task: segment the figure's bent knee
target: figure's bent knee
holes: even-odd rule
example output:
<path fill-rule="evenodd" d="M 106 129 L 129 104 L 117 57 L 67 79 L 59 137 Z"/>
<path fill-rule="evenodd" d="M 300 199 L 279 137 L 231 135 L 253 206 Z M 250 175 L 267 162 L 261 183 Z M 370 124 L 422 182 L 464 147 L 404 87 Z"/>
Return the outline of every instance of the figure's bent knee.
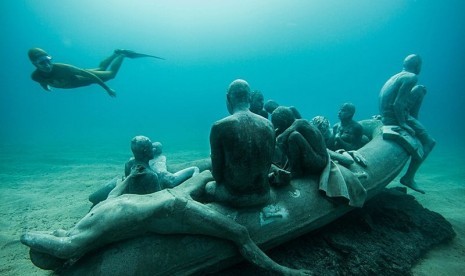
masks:
<path fill-rule="evenodd" d="M 303 138 L 301 134 L 299 132 L 295 131 L 293 131 L 289 136 L 289 140 L 292 141 L 298 141 L 302 139 Z"/>
<path fill-rule="evenodd" d="M 205 186 L 205 190 L 206 194 L 210 196 L 214 196 L 216 192 L 217 183 L 215 181 L 212 181 L 208 182 Z"/>

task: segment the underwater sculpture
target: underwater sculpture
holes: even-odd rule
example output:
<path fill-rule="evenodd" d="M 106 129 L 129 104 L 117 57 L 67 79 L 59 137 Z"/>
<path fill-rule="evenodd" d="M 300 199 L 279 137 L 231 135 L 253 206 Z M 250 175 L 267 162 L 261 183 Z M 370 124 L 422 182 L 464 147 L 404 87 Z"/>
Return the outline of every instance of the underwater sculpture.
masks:
<path fill-rule="evenodd" d="M 98 84 L 112 97 L 116 97 L 116 92 L 104 83 L 114 78 L 118 72 L 123 62 L 124 58 L 134 58 L 149 57 L 159 59 L 163 58 L 151 55 L 137 53 L 130 50 L 120 49 L 116 49 L 112 55 L 105 59 L 100 63 L 98 68 L 88 69 L 79 68 L 72 65 L 61 63 L 52 63 L 52 58 L 45 50 L 38 48 L 31 48 L 28 52 L 29 59 L 36 69 L 31 76 L 32 80 L 38 82 L 44 90 L 51 92 L 51 87 L 68 89 L 86 86 L 93 84 Z"/>
<path fill-rule="evenodd" d="M 48 267 L 44 262 L 53 258 L 41 254 L 31 247 L 31 259 L 36 265 L 45 269 L 61 269 L 65 275 L 108 274 L 114 275 L 143 274 L 157 275 L 198 274 L 217 271 L 241 260 L 235 245 L 226 239 L 220 239 L 202 235 L 170 235 L 169 228 L 164 228 L 164 234 L 147 233 L 138 237 L 113 243 L 108 241 L 107 245 L 87 253 L 77 261 L 65 267 L 60 266 Z M 251 238 L 263 251 L 323 226 L 353 209 L 349 204 L 349 200 L 341 189 L 341 195 L 331 198 L 322 195 L 320 191 L 321 181 L 320 176 L 310 176 L 292 180 L 290 186 L 272 187 L 273 199 L 265 206 L 257 206 L 245 208 L 235 208 L 217 203 L 199 203 L 225 215 L 238 224 L 246 227 Z M 390 127 L 384 127 L 381 132 L 381 122 L 377 120 L 361 121 L 365 134 L 373 139 L 358 151 L 367 161 L 367 167 L 354 163 L 349 168 L 336 164 L 330 171 L 341 171 L 342 178 L 349 176 L 356 177 L 365 190 L 367 199 L 378 193 L 399 174 L 411 155 L 421 151 L 421 144 L 404 131 L 396 132 Z M 167 193 L 180 194 L 190 194 L 199 183 L 191 185 L 200 179 L 206 180 L 207 176 L 205 173 L 163 193 L 168 197 L 172 197 Z M 124 195 L 121 200 L 134 195 Z M 22 240 L 27 243 L 27 236 Z"/>
<path fill-rule="evenodd" d="M 207 182 L 213 180 L 209 171 L 204 171 L 200 176 L 191 179 L 185 184 L 183 189 L 167 189 L 146 195 L 127 194 L 116 197 L 112 197 L 98 204 L 70 230 L 56 230 L 51 233 L 37 232 L 29 232 L 21 235 L 21 242 L 40 252 L 45 253 L 57 258 L 66 259 L 78 258 L 90 251 L 110 243 L 150 233 L 161 234 L 185 234 L 210 236 L 231 241 L 238 246 L 240 253 L 249 261 L 261 267 L 283 275 L 307 275 L 306 270 L 295 270 L 279 265 L 266 256 L 251 239 L 246 228 L 219 212 L 193 199 L 196 195 L 201 194 Z"/>
<path fill-rule="evenodd" d="M 151 140 L 145 136 L 135 136 L 131 141 L 131 147 L 134 157 L 126 163 L 126 170 L 129 170 L 130 174 L 122 181 L 117 182 L 115 186 L 108 195 L 108 198 L 119 196 L 123 194 L 147 194 L 159 191 L 163 189 L 159 177 L 153 169 L 149 166 L 149 161 L 154 158 L 154 152 Z"/>
<path fill-rule="evenodd" d="M 251 92 L 250 101 L 250 111 L 267 119 L 268 119 L 268 113 L 264 108 L 264 96 L 262 92 L 258 90 L 255 90 Z"/>
<path fill-rule="evenodd" d="M 215 180 L 207 184 L 206 193 L 211 201 L 220 202 L 237 207 L 263 205 L 271 199 L 269 177 L 275 146 L 275 135 L 272 124 L 265 118 L 250 111 L 250 86 L 245 80 L 237 79 L 229 85 L 226 96 L 227 109 L 231 115 L 215 122 L 211 128 L 210 141 L 212 168 L 212 174 Z"/>
<path fill-rule="evenodd" d="M 196 176 L 199 172 L 199 168 L 195 166 L 184 166 L 173 173 L 167 170 L 167 162 L 166 157 L 162 151 L 162 144 L 159 142 L 152 142 L 148 137 L 142 136 L 136 136 L 131 141 L 131 149 L 133 156 L 126 162 L 123 181 L 117 177 L 107 183 L 89 196 L 89 201 L 93 203 L 93 206 L 108 198 L 111 192 L 116 196 L 125 193 L 145 194 L 168 188 L 172 188 L 180 184 L 191 177 Z M 202 164 L 202 171 L 211 168 L 211 162 L 206 162 L 206 164 Z"/>
<path fill-rule="evenodd" d="M 336 123 L 333 127 L 333 136 L 331 142 L 327 145 L 329 149 L 334 150 L 343 149 L 347 151 L 356 150 L 363 146 L 363 129 L 361 125 L 356 121 L 353 118 L 356 109 L 354 104 L 350 103 L 344 103 L 340 108 L 338 115 L 340 122 Z"/>
<path fill-rule="evenodd" d="M 414 179 L 416 172 L 435 146 L 436 142 L 427 131 L 418 119 L 418 115 L 426 89 L 424 86 L 416 85 L 418 81 L 417 75 L 421 72 L 422 61 L 420 56 L 415 54 L 411 54 L 404 59 L 402 71 L 389 78 L 383 86 L 379 95 L 379 107 L 382 118 L 382 122 L 386 125 L 396 125 L 418 139 L 422 145 L 423 151 L 421 155 L 412 155 L 407 171 L 400 181 L 403 185 L 407 186 L 416 191 L 424 193 L 418 186 Z"/>
<path fill-rule="evenodd" d="M 318 175 L 323 171 L 329 160 L 324 138 L 320 131 L 308 121 L 304 119 L 296 119 L 292 110 L 288 107 L 280 106 L 274 110 L 271 116 L 271 120 L 275 129 L 277 138 L 277 144 L 280 149 L 286 156 L 288 167 L 284 168 L 291 172 L 292 179 L 310 174 Z"/>

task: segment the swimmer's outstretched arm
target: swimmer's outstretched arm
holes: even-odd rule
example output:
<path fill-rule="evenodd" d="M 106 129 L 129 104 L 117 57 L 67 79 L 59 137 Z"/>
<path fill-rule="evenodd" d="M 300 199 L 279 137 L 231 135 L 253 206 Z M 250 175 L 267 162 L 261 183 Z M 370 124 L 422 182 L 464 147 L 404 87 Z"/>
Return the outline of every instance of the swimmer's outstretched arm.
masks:
<path fill-rule="evenodd" d="M 81 69 L 81 75 L 85 77 L 88 77 L 92 79 L 103 88 L 104 88 L 109 95 L 109 96 L 114 97 L 116 97 L 116 92 L 108 86 L 98 77 L 94 74 L 86 70 Z"/>
<path fill-rule="evenodd" d="M 108 94 L 112 97 L 116 97 L 116 95 L 115 91 L 108 86 L 97 76 L 88 70 L 79 68 L 74 66 L 68 65 L 71 71 L 72 70 L 75 75 L 80 76 L 91 79 L 95 83 L 99 85 L 104 89 L 105 89 Z"/>

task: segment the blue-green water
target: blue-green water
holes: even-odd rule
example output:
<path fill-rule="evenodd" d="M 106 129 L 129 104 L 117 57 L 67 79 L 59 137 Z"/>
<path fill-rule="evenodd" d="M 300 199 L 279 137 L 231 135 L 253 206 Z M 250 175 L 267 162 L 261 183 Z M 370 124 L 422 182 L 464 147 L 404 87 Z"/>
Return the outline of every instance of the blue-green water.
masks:
<path fill-rule="evenodd" d="M 429 88 L 421 113 L 421 119 L 438 141 L 451 133 L 464 138 L 464 131 L 458 120 L 464 117 L 465 96 L 462 82 L 465 75 L 465 18 L 461 14 L 465 5 L 462 1 L 391 0 L 381 1 L 360 0 L 348 1 L 187 1 L 101 1 L 5 0 L 0 5 L 3 12 L 0 27 L 2 31 L 0 78 L 3 84 L 0 95 L 0 109 L 2 121 L 0 145 L 27 143 L 38 145 L 56 143 L 68 145 L 113 143 L 126 145 L 134 135 L 143 134 L 170 145 L 208 148 L 208 135 L 211 124 L 226 115 L 225 91 L 229 83 L 236 78 L 246 79 L 253 89 L 261 89 L 266 99 L 273 99 L 282 104 L 296 106 L 307 119 L 319 114 L 329 117 L 331 123 L 336 123 L 338 107 L 344 102 L 351 101 L 357 106 L 356 118 L 363 119 L 378 113 L 377 99 L 380 88 L 389 77 L 401 70 L 403 58 L 410 53 L 420 54 L 425 61 L 419 82 Z M 56 89 L 50 94 L 29 78 L 34 68 L 27 58 L 27 50 L 32 47 L 41 47 L 50 53 L 55 62 L 69 63 L 84 68 L 93 68 L 116 48 L 124 48 L 165 57 L 165 61 L 149 59 L 126 60 L 116 78 L 106 83 L 118 93 L 117 98 L 110 98 L 102 88 L 96 85 L 74 89 Z"/>
<path fill-rule="evenodd" d="M 465 130 L 462 123 L 465 113 L 464 81 L 465 77 L 465 2 L 458 0 L 435 1 L 431 0 L 323 0 L 203 1 L 187 0 L 181 1 L 5 0 L 0 3 L 0 28 L 2 35 L 0 66 L 1 91 L 0 96 L 0 172 L 1 198 L 10 198 L 2 214 L 11 219 L 2 220 L 2 249 L 8 248 L 25 228 L 44 230 L 71 226 L 87 209 L 86 196 L 106 180 L 122 173 L 122 165 L 130 155 L 129 142 L 134 135 L 144 135 L 163 143 L 170 161 L 182 161 L 207 156 L 209 151 L 208 136 L 212 123 L 228 114 L 225 105 L 225 92 L 230 82 L 238 78 L 246 79 L 252 88 L 263 91 L 266 100 L 273 99 L 284 105 L 295 105 L 306 119 L 320 114 L 327 116 L 333 124 L 337 122 L 337 111 L 342 103 L 350 101 L 357 106 L 356 119 L 366 119 L 378 113 L 378 92 L 388 78 L 402 69 L 402 61 L 407 54 L 416 53 L 423 57 L 423 68 L 418 81 L 428 89 L 420 115 L 421 120 L 439 143 L 418 175 L 430 196 L 441 199 L 435 191 L 446 192 L 448 184 L 465 197 L 463 182 L 465 143 Z M 27 56 L 28 48 L 42 47 L 53 57 L 53 61 L 72 64 L 84 68 L 94 68 L 117 47 L 163 57 L 167 60 L 141 59 L 126 59 L 116 78 L 106 83 L 119 94 L 113 99 L 98 85 L 74 89 L 54 89 L 52 93 L 47 92 L 29 78 L 34 68 Z M 3 254 L 0 263 L 21 264 L 3 271 L 14 276 L 31 270 L 26 250 L 15 243 L 13 253 Z M 51 199 L 59 203 L 77 200 L 80 207 L 78 212 L 70 206 L 65 210 L 40 209 Z M 464 208 L 456 197 L 451 205 L 454 213 L 447 218 L 455 219 Z M 50 180 L 50 195 L 33 198 L 27 192 L 28 187 L 39 194 L 46 191 Z M 47 220 L 42 223 L 27 216 L 33 208 Z M 64 226 L 55 216 L 74 211 Z M 465 232 L 463 218 L 456 221 L 454 226 Z M 464 245 L 460 242 L 460 252 L 465 252 Z"/>

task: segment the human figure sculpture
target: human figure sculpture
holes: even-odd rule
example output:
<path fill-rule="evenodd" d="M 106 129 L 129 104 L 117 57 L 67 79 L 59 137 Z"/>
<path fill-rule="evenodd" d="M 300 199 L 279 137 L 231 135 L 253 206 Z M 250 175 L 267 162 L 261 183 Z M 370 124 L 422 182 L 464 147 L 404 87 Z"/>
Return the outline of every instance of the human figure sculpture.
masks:
<path fill-rule="evenodd" d="M 274 111 L 274 110 L 280 106 L 276 101 L 272 100 L 268 100 L 264 105 L 264 109 L 271 115 Z M 299 111 L 294 106 L 290 106 L 287 108 L 290 108 L 293 113 L 295 118 L 298 119 L 302 119 L 302 117 Z"/>
<path fill-rule="evenodd" d="M 311 124 L 319 130 L 323 136 L 325 143 L 328 147 L 332 142 L 333 134 L 330 122 L 329 121 L 326 117 L 322 116 L 315 116 L 310 120 L 310 124 Z"/>
<path fill-rule="evenodd" d="M 268 119 L 268 113 L 265 109 L 264 111 L 264 97 L 261 91 L 258 90 L 254 90 L 251 94 L 250 107 L 250 111 L 267 119 Z"/>
<path fill-rule="evenodd" d="M 154 152 L 154 158 L 148 162 L 150 166 L 158 176 L 161 183 L 162 188 L 172 188 L 180 184 L 189 178 L 193 177 L 199 173 L 199 168 L 194 166 L 183 169 L 176 172 L 172 173 L 167 170 L 167 161 L 166 157 L 162 152 L 162 144 L 159 142 L 155 142 L 152 144 Z"/>
<path fill-rule="evenodd" d="M 329 160 L 324 139 L 319 130 L 304 119 L 295 119 L 294 115 L 291 109 L 287 107 L 281 106 L 272 113 L 271 120 L 276 130 L 277 139 L 277 145 L 287 157 L 292 178 L 296 178 L 311 174 L 317 175 L 323 171 Z"/>
<path fill-rule="evenodd" d="M 332 160 L 337 162 L 342 165 L 348 167 L 356 162 L 357 163 L 364 167 L 368 166 L 367 165 L 366 159 L 356 151 L 346 151 L 342 149 L 334 151 L 327 148 L 329 155 Z M 316 116 L 310 120 L 310 124 L 311 124 L 319 130 L 323 136 L 325 140 L 326 146 L 331 145 L 333 137 L 332 132 L 329 121 L 326 117 L 322 116 Z"/>
<path fill-rule="evenodd" d="M 29 59 L 37 69 L 32 73 L 31 78 L 40 84 L 43 89 L 50 92 L 52 91 L 50 87 L 70 89 L 68 88 L 74 88 L 96 84 L 100 85 L 112 98 L 116 96 L 116 92 L 104 83 L 114 78 L 118 72 L 122 64 L 125 57 L 129 58 L 150 57 L 160 59 L 164 59 L 155 56 L 137 53 L 133 51 L 119 49 L 115 50 L 113 54 L 100 63 L 98 68 L 92 69 L 84 69 L 76 67 L 72 65 L 61 63 L 52 63 L 52 57 L 42 49 L 38 48 L 31 48 L 28 52 Z"/>
<path fill-rule="evenodd" d="M 436 142 L 429 134 L 423 125 L 418 120 L 418 114 L 423 98 L 426 93 L 425 86 L 416 86 L 418 79 L 417 75 L 421 72 L 422 61 L 420 56 L 415 54 L 410 54 L 404 60 L 402 71 L 389 78 L 382 88 L 379 95 L 379 106 L 383 124 L 386 125 L 395 125 L 400 127 L 412 135 L 418 138 L 423 147 L 423 158 L 412 157 L 405 175 L 401 177 L 400 182 L 404 185 L 423 194 L 425 192 L 419 187 L 415 181 L 415 175 L 417 171 L 434 147 Z"/>
<path fill-rule="evenodd" d="M 148 233 L 161 234 L 186 234 L 210 236 L 234 242 L 245 259 L 261 267 L 282 275 L 307 275 L 309 271 L 291 269 L 280 265 L 271 260 L 250 238 L 247 228 L 212 208 L 193 199 L 192 197 L 204 191 L 205 184 L 212 179 L 210 171 L 204 171 L 196 177 L 188 180 L 182 189 L 167 189 L 146 195 L 127 194 L 105 200 L 97 205 L 70 230 L 57 230 L 50 233 L 31 231 L 21 235 L 21 242 L 36 251 L 64 260 L 78 258 L 90 251 L 101 247 L 107 244 L 143 235 Z"/>
<path fill-rule="evenodd" d="M 340 122 L 336 123 L 333 127 L 333 135 L 334 135 L 332 144 L 329 145 L 329 148 L 333 150 L 343 149 L 347 151 L 353 150 L 357 150 L 363 146 L 363 128 L 360 123 L 352 119 L 355 113 L 355 106 L 351 103 L 344 103 L 339 110 L 338 115 Z"/>
<path fill-rule="evenodd" d="M 131 149 L 135 158 L 126 164 L 126 171 L 129 167 L 131 173 L 122 181 L 117 183 L 114 189 L 109 193 L 108 198 L 119 196 L 122 194 L 147 194 L 159 191 L 163 188 L 155 171 L 150 168 L 149 161 L 154 158 L 154 154 L 152 142 L 148 137 L 142 136 L 136 136 L 131 141 Z"/>
<path fill-rule="evenodd" d="M 233 206 L 249 206 L 266 204 L 270 199 L 270 185 L 268 181 L 268 174 L 271 166 L 275 144 L 275 135 L 270 121 L 249 111 L 250 95 L 250 87 L 246 81 L 238 79 L 230 84 L 227 93 L 227 109 L 231 115 L 215 122 L 211 129 L 210 136 L 212 171 L 215 181 L 208 183 L 206 187 L 206 191 L 213 201 L 223 202 Z"/>
<path fill-rule="evenodd" d="M 189 178 L 199 174 L 199 168 L 194 166 L 183 169 L 171 174 L 167 169 L 166 156 L 162 154 L 162 145 L 159 141 L 151 143 L 149 138 L 144 136 L 136 136 L 131 142 L 131 148 L 134 154 L 125 165 L 125 175 L 122 181 L 116 178 L 107 183 L 101 188 L 89 196 L 89 200 L 95 205 L 107 198 L 113 190 L 113 196 L 117 196 L 123 193 L 132 193 L 145 194 L 167 188 L 172 188 L 180 184 Z M 148 150 L 150 142 L 152 151 Z M 150 168 L 150 170 L 142 170 L 145 168 Z M 139 191 L 132 191 L 135 189 L 139 189 Z M 132 171 L 132 177 L 129 177 Z M 114 188 L 119 185 L 118 189 Z"/>
<path fill-rule="evenodd" d="M 172 188 L 180 184 L 189 178 L 194 176 L 199 173 L 199 168 L 194 166 L 183 169 L 176 172 L 172 173 L 167 170 L 167 158 L 162 152 L 163 145 L 159 142 L 152 142 L 153 155 L 153 159 L 149 160 L 149 165 L 152 170 L 157 174 L 162 189 L 168 188 Z M 126 178 L 131 172 L 131 168 L 135 163 L 135 159 L 133 156 L 125 165 L 125 174 Z"/>

